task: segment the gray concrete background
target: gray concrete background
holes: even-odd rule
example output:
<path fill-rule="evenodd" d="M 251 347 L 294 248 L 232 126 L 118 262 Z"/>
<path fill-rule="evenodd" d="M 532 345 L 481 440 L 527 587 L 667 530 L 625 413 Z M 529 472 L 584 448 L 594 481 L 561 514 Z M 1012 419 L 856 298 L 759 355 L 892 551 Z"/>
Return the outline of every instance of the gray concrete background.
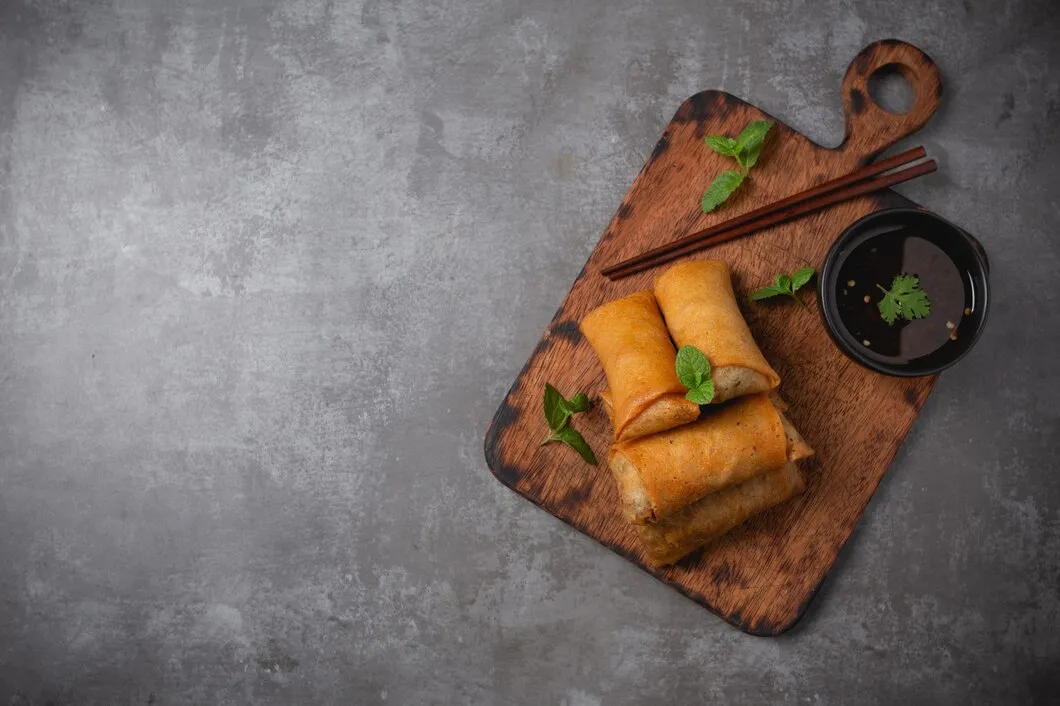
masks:
<path fill-rule="evenodd" d="M 1060 388 L 1055 377 L 1059 328 L 1060 23 L 1055 2 L 632 2 L 533 0 L 414 2 L 291 0 L 35 2 L 0 2 L 0 704 L 645 704 L 1057 703 L 1060 698 Z M 944 376 L 820 595 L 798 628 L 778 640 L 748 637 L 504 489 L 486 471 L 481 448 L 487 422 L 679 101 L 699 89 L 719 87 L 749 99 L 819 141 L 834 144 L 842 134 L 838 81 L 853 55 L 869 41 L 893 35 L 931 53 L 945 74 L 945 106 L 918 139 L 943 161 L 942 172 L 900 190 L 979 235 L 991 254 L 996 297 L 988 331 L 970 358 Z"/>

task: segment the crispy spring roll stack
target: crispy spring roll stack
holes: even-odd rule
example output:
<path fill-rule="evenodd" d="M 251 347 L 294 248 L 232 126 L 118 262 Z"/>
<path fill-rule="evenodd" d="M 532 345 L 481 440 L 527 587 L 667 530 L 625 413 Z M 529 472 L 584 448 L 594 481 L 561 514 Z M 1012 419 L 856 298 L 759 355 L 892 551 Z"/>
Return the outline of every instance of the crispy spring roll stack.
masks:
<path fill-rule="evenodd" d="M 674 265 L 656 280 L 654 292 L 669 331 L 679 348 L 690 344 L 703 352 L 711 363 L 715 392 L 712 403 L 720 403 L 738 396 L 768 391 L 779 386 L 780 379 L 761 353 L 737 305 L 728 268 L 725 262 L 718 260 L 693 260 Z"/>
<path fill-rule="evenodd" d="M 740 417 L 758 412 L 770 418 L 771 414 L 760 402 L 764 397 L 778 417 L 783 431 L 786 462 L 777 469 L 765 471 L 706 495 L 661 519 L 648 523 L 636 520 L 638 515 L 646 519 L 651 515 L 651 503 L 641 473 L 665 484 L 670 480 L 676 487 L 682 474 L 676 471 L 675 459 L 689 456 L 687 447 L 710 443 L 709 439 L 724 430 L 717 428 L 675 438 L 674 432 L 659 434 L 657 440 L 666 439 L 666 446 L 677 447 L 674 453 L 660 457 L 658 461 L 641 459 L 650 465 L 635 468 L 621 452 L 611 456 L 611 469 L 616 479 L 626 515 L 632 520 L 649 562 L 658 567 L 672 564 L 705 544 L 722 536 L 752 517 L 805 491 L 805 481 L 795 462 L 812 455 L 813 451 L 782 412 L 787 406 L 774 391 L 766 395 L 756 395 L 728 405 L 686 429 L 691 432 L 718 416 L 717 412 L 735 409 L 726 423 L 742 433 L 744 422 Z M 610 393 L 605 390 L 601 395 L 601 405 L 608 414 L 612 414 Z"/>
<path fill-rule="evenodd" d="M 776 471 L 787 463 L 812 455 L 812 450 L 766 393 L 741 398 L 715 410 L 698 421 L 666 432 L 614 445 L 609 452 L 609 465 L 618 487 L 623 512 L 630 521 L 640 524 L 661 522 L 703 498 L 767 472 Z M 603 395 L 603 407 L 608 410 L 607 395 Z"/>
<path fill-rule="evenodd" d="M 653 294 L 649 291 L 642 291 L 606 304 L 590 312 L 582 321 L 580 327 L 602 363 L 613 400 L 613 420 L 616 441 L 624 441 L 678 427 L 695 420 L 699 414 L 699 406 L 685 399 L 686 390 L 677 377 L 675 365 L 676 354 Z"/>
<path fill-rule="evenodd" d="M 761 474 L 739 484 L 709 495 L 657 524 L 634 525 L 649 561 L 657 567 L 674 563 L 705 544 L 722 536 L 752 517 L 805 491 L 805 480 L 793 460 L 777 470 Z"/>

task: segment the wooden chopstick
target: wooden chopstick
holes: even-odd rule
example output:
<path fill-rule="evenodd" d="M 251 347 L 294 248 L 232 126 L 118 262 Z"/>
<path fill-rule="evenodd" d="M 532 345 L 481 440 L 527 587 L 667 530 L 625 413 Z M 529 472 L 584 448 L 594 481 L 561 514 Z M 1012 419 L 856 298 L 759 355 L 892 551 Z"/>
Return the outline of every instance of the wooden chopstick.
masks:
<path fill-rule="evenodd" d="M 638 273 L 695 251 L 806 215 L 843 201 L 892 186 L 935 171 L 938 165 L 933 159 L 883 176 L 878 175 L 924 157 L 926 152 L 922 146 L 872 164 L 840 177 L 711 227 L 681 238 L 626 260 L 604 268 L 601 273 L 614 280 Z"/>

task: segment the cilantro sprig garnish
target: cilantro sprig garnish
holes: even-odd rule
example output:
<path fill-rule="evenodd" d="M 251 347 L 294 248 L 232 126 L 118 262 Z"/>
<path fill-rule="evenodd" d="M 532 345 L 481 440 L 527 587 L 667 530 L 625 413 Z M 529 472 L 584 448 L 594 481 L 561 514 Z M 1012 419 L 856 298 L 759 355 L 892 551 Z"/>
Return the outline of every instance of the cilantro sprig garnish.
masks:
<path fill-rule="evenodd" d="M 878 284 L 877 287 L 885 294 L 878 304 L 878 309 L 883 320 L 892 326 L 898 318 L 910 321 L 928 316 L 931 310 L 931 303 L 925 291 L 919 288 L 919 279 L 916 275 L 900 274 L 895 277 L 889 290 Z"/>

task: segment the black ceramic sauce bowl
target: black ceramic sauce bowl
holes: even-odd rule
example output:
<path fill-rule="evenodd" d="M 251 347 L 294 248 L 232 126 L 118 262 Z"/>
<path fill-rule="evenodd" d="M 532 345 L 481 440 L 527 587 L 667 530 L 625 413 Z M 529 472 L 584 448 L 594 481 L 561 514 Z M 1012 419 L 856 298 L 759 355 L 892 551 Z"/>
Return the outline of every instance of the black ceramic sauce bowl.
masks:
<path fill-rule="evenodd" d="M 856 221 L 841 234 L 827 254 L 818 282 L 819 303 L 826 329 L 839 348 L 849 357 L 864 366 L 882 374 L 907 377 L 935 374 L 953 365 L 967 354 L 977 341 L 985 324 L 989 299 L 989 268 L 987 256 L 978 241 L 965 231 L 937 215 L 918 209 L 897 208 L 879 211 Z M 929 352 L 902 360 L 880 354 L 851 331 L 841 315 L 840 297 L 847 296 L 846 282 L 839 280 L 845 264 L 857 251 L 860 259 L 872 257 L 858 248 L 874 242 L 886 242 L 877 238 L 897 232 L 916 232 L 918 237 L 937 247 L 955 266 L 963 281 L 967 305 L 959 321 L 959 335 L 949 339 Z M 873 307 L 878 298 L 877 294 L 867 306 Z M 866 302 L 871 295 L 865 294 Z"/>

